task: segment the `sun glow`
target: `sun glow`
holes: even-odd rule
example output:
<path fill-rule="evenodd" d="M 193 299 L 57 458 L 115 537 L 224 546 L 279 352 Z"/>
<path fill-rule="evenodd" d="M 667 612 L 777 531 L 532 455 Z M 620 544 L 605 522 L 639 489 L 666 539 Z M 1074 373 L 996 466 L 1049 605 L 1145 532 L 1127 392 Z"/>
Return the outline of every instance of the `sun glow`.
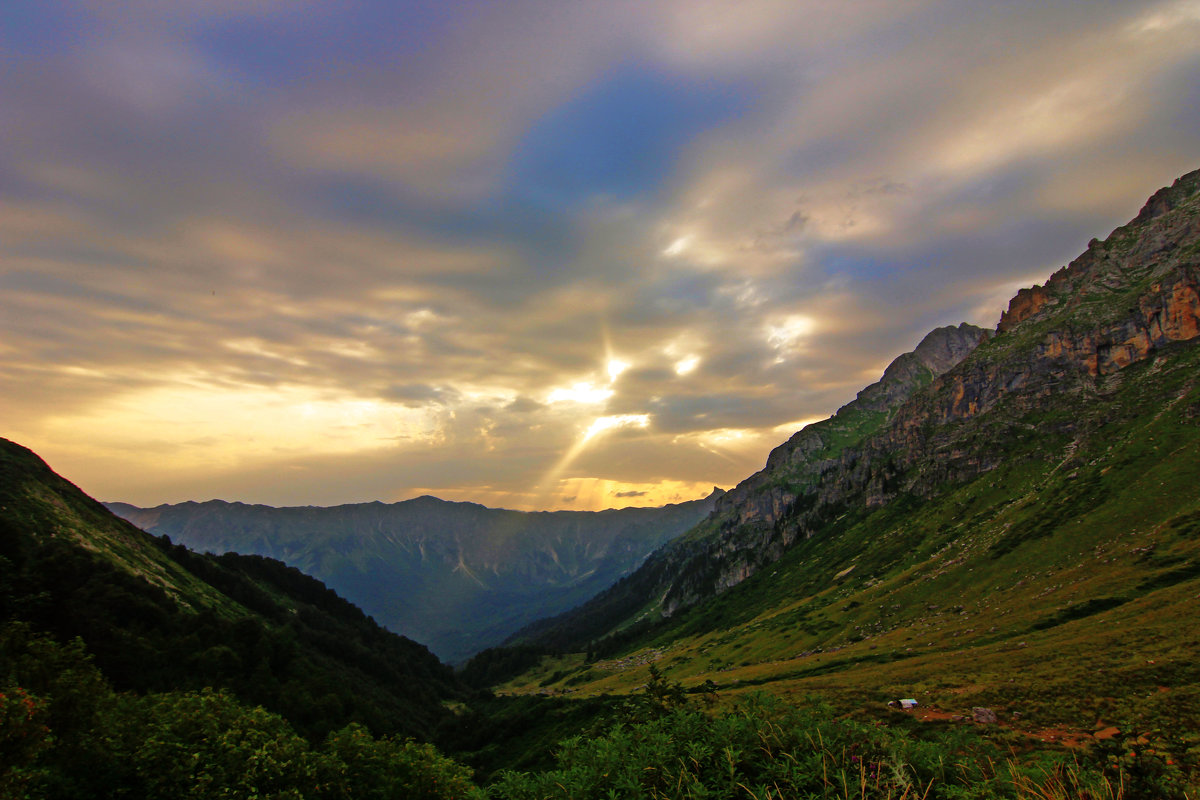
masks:
<path fill-rule="evenodd" d="M 631 366 L 628 362 L 615 358 L 609 358 L 607 365 L 607 371 L 610 382 L 615 382 L 617 378 Z"/>
<path fill-rule="evenodd" d="M 628 414 L 600 417 L 594 420 L 584 434 L 582 441 L 586 442 L 603 432 L 618 428 L 631 427 L 646 428 L 649 424 L 649 414 Z"/>
<path fill-rule="evenodd" d="M 677 238 L 670 243 L 662 252 L 663 256 L 671 258 L 679 256 L 684 253 L 687 249 L 691 242 L 691 236 L 685 235 Z"/>
<path fill-rule="evenodd" d="M 562 476 L 596 438 L 607 431 L 628 427 L 647 428 L 651 417 L 647 414 L 626 414 L 597 417 L 567 451 L 541 479 L 533 493 L 539 503 L 547 499 Z"/>
<path fill-rule="evenodd" d="M 655 482 L 628 482 L 592 477 L 562 479 L 555 488 L 557 497 L 553 505 L 560 508 L 597 511 L 602 509 L 628 507 L 653 507 L 699 499 L 710 493 L 714 487 L 711 483 L 696 481 L 667 480 Z"/>
<path fill-rule="evenodd" d="M 700 362 L 700 358 L 695 355 L 690 355 L 674 363 L 674 370 L 677 375 L 682 376 L 689 374 L 696 369 Z"/>
<path fill-rule="evenodd" d="M 811 335 L 815 327 L 815 321 L 810 317 L 800 314 L 792 314 L 775 323 L 767 324 L 766 329 L 767 342 L 776 349 L 785 349 L 794 347 L 803 339 Z"/>
<path fill-rule="evenodd" d="M 773 433 L 778 434 L 789 435 L 799 431 L 811 424 L 822 421 L 828 417 L 817 416 L 813 416 L 776 425 L 772 430 Z"/>
<path fill-rule="evenodd" d="M 581 404 L 596 404 L 604 402 L 615 393 L 611 388 L 599 386 L 589 381 L 579 381 L 568 387 L 560 387 L 551 391 L 547 397 L 547 401 L 552 404 L 567 402 Z"/>
<path fill-rule="evenodd" d="M 48 432 L 95 430 L 89 450 L 79 449 L 79 457 L 144 457 L 152 453 L 159 472 L 204 474 L 229 468 L 268 464 L 299 456 L 353 454 L 414 445 L 439 444 L 444 434 L 438 412 L 304 385 L 287 385 L 271 387 L 218 385 L 197 379 L 181 379 L 168 384 L 112 398 L 82 413 L 58 416 L 47 421 Z"/>

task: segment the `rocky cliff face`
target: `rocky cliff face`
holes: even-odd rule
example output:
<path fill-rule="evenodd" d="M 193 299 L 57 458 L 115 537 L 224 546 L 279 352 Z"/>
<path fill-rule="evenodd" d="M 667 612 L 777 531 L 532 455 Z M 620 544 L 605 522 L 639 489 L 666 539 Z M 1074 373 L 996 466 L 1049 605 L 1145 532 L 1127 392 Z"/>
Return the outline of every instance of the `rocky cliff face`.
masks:
<path fill-rule="evenodd" d="M 989 331 L 964 323 L 958 327 L 948 326 L 934 330 L 923 339 L 914 351 L 901 355 L 888 366 L 880 380 L 859 392 L 855 400 L 838 410 L 832 418 L 807 426 L 771 452 L 763 470 L 742 482 L 717 502 L 717 515 L 731 515 L 736 523 L 761 522 L 772 525 L 795 500 L 795 490 L 813 483 L 838 452 L 840 443 L 867 435 L 882 426 L 912 394 L 957 364 L 991 335 Z"/>
<path fill-rule="evenodd" d="M 1054 274 L 1045 286 L 1023 290 L 1011 301 L 994 337 L 969 326 L 933 331 L 914 352 L 895 360 L 879 383 L 869 387 L 831 419 L 805 429 L 771 454 L 766 468 L 731 491 L 718 503 L 719 531 L 706 555 L 728 565 L 717 570 L 715 585 L 673 586 L 667 612 L 739 582 L 799 538 L 812 535 L 826 520 L 849 505 L 880 506 L 902 493 L 928 497 L 948 481 L 965 481 L 993 468 L 1003 459 L 1006 420 L 991 412 L 1001 408 L 1008 418 L 1030 412 L 1050 393 L 1085 395 L 1104 390 L 1104 379 L 1166 347 L 1200 337 L 1200 171 L 1195 171 L 1155 194 L 1135 219 L 1102 242 L 1093 240 L 1084 254 Z M 853 441 L 835 452 L 831 435 L 842 417 L 867 421 L 842 432 Z M 1076 435 L 1071 419 L 1054 422 L 1058 434 Z M 886 414 L 872 425 L 868 415 L 873 411 Z"/>
<path fill-rule="evenodd" d="M 807 427 L 771 453 L 765 468 L 727 494 L 704 525 L 656 554 L 624 585 L 624 605 L 639 590 L 644 601 L 666 616 L 739 583 L 772 562 L 797 540 L 815 535 L 837 517 L 883 506 L 903 495 L 927 498 L 997 467 L 1005 458 L 1009 441 L 1034 434 L 1072 443 L 1095 432 L 1096 419 L 1061 412 L 1046 420 L 1037 416 L 1049 397 L 1090 403 L 1118 384 L 1123 369 L 1183 343 L 1200 340 L 1200 170 L 1153 195 L 1136 218 L 1103 241 L 1093 240 L 1080 258 L 1053 274 L 1046 284 L 1020 291 L 1003 314 L 996 335 L 966 326 L 935 331 L 913 352 L 895 360 L 882 379 L 829 419 Z M 604 594 L 586 607 L 593 618 L 603 618 Z"/>
<path fill-rule="evenodd" d="M 1045 286 L 1020 291 L 1001 318 L 997 336 L 987 347 L 939 380 L 920 403 L 914 404 L 897 416 L 896 427 L 881 444 L 916 444 L 912 433 L 923 428 L 961 422 L 1003 405 L 1028 408 L 1052 392 L 1083 394 L 1103 391 L 1106 381 L 1128 366 L 1153 356 L 1159 350 L 1200 337 L 1200 171 L 1195 171 L 1154 195 L 1135 219 L 1102 242 L 1093 239 L 1085 253 L 1052 276 Z M 909 451 L 912 457 L 925 457 L 924 447 Z"/>
<path fill-rule="evenodd" d="M 856 398 L 827 419 L 807 426 L 771 452 L 764 469 L 748 478 L 718 500 L 714 515 L 722 532 L 724 556 L 743 550 L 743 556 L 733 560 L 729 573 L 719 580 L 724 589 L 751 575 L 758 564 L 772 560 L 802 532 L 792 529 L 770 530 L 775 524 L 792 510 L 799 496 L 817 486 L 824 472 L 839 463 L 846 443 L 858 440 L 883 427 L 907 398 L 955 365 L 990 336 L 990 332 L 965 323 L 957 327 L 946 326 L 929 333 L 912 352 L 901 355 L 888 366 L 880 380 L 859 392 Z"/>
<path fill-rule="evenodd" d="M 707 596 L 733 587 L 776 559 L 800 537 L 812 535 L 812 524 L 793 524 L 806 513 L 812 523 L 824 516 L 830 506 L 842 501 L 850 487 L 827 479 L 827 474 L 841 472 L 858 486 L 870 471 L 863 471 L 859 451 L 851 446 L 887 426 L 898 411 L 912 395 L 952 368 L 990 337 L 992 332 L 965 323 L 936 329 L 926 336 L 914 351 L 901 355 L 888 366 L 880 380 L 859 392 L 857 397 L 828 419 L 805 427 L 770 453 L 765 468 L 744 481 L 720 499 L 709 523 L 710 532 L 703 540 L 690 542 L 675 549 L 689 551 L 680 576 L 663 595 L 663 612 L 668 615 Z M 868 503 L 881 502 L 878 497 L 868 497 Z"/>
<path fill-rule="evenodd" d="M 883 430 L 844 452 L 838 464 L 823 472 L 822 487 L 815 497 L 817 508 L 860 494 L 866 506 L 885 504 L 900 491 L 928 497 L 946 480 L 967 480 L 996 466 L 1003 456 L 1006 420 L 1033 410 L 1050 394 L 1089 396 L 1104 390 L 1106 378 L 1172 344 L 1195 339 L 1200 333 L 1200 174 L 1197 170 L 1156 194 L 1133 222 L 1116 230 L 1104 243 L 1093 239 L 1085 253 L 1052 276 L 1045 286 L 1022 290 L 1010 303 L 995 336 L 905 404 Z M 1055 421 L 1058 433 L 1073 434 L 1071 419 Z M 804 513 L 794 522 L 807 530 Z"/>
<path fill-rule="evenodd" d="M 1180 285 L 1178 272 L 1196 265 L 1196 248 L 1200 233 L 1200 217 L 1197 213 L 1197 193 L 1200 189 L 1200 169 L 1182 177 L 1150 198 L 1135 219 L 1115 231 L 1103 242 L 1093 239 L 1081 256 L 1052 275 L 1046 285 L 1022 289 L 1011 301 L 998 326 L 998 333 L 1010 332 L 1027 322 L 1036 323 L 1063 317 L 1068 313 L 1084 311 L 1083 321 L 1124 322 L 1133 310 L 1110 302 L 1116 295 L 1136 293 L 1138 299 L 1163 294 L 1163 287 Z M 1189 338 L 1195 335 L 1193 327 L 1175 328 L 1176 323 L 1164 317 L 1163 333 L 1174 328 Z M 1184 315 L 1194 321 L 1194 306 Z M 1186 291 L 1177 301 L 1189 302 Z M 1167 334 L 1168 338 L 1179 340 L 1177 335 Z M 1155 309 L 1149 307 L 1142 310 L 1152 313 Z"/>

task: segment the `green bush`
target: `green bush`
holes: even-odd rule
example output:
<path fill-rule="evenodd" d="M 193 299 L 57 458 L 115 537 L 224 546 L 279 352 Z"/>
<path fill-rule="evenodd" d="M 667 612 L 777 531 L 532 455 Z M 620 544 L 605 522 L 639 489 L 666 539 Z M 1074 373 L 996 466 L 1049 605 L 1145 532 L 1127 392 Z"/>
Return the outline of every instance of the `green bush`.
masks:
<path fill-rule="evenodd" d="M 21 687 L 11 687 L 0 691 L 0 797 L 26 797 L 28 786 L 38 780 L 40 771 L 37 763 L 39 754 L 50 746 L 49 729 L 45 724 L 46 710 L 45 701 L 27 692 Z"/>
<path fill-rule="evenodd" d="M 227 693 L 207 690 L 197 693 L 175 693 L 152 695 L 132 704 L 108 735 L 115 751 L 126 757 L 144 797 L 201 800 L 236 797 L 257 798 L 264 800 L 304 800 L 306 788 L 314 783 L 315 767 L 306 741 L 293 732 L 285 720 L 262 709 L 243 706 Z"/>
<path fill-rule="evenodd" d="M 79 800 L 90 798 L 127 798 L 139 800 L 354 800 L 376 798 L 409 798 L 413 800 L 449 800 L 478 794 L 468 769 L 439 754 L 432 745 L 388 737 L 375 739 L 364 726 L 353 724 L 329 735 L 319 749 L 299 735 L 285 718 L 256 706 L 247 706 L 225 691 L 174 692 L 140 695 L 114 692 L 96 669 L 79 640 L 64 646 L 20 624 L 0 629 L 0 688 L 0 731 L 0 797 L 33 800 Z"/>
<path fill-rule="evenodd" d="M 888 797 L 915 796 L 955 798 L 991 796 L 995 776 L 981 770 L 966 749 L 967 740 L 933 743 L 912 739 L 893 729 L 837 718 L 829 707 L 819 704 L 789 706 L 765 696 L 753 697 L 734 712 L 714 717 L 690 707 L 675 707 L 652 721 L 617 725 L 606 735 L 596 739 L 572 738 L 562 743 L 556 769 L 540 773 L 504 773 L 489 790 L 490 797 L 506 800 L 644 798 L 741 798 Z M 983 742 L 971 741 L 971 745 L 984 749 Z"/>
<path fill-rule="evenodd" d="M 432 745 L 388 737 L 376 739 L 361 725 L 351 725 L 328 736 L 319 757 L 319 796 L 331 800 L 391 800 L 396 797 L 411 800 L 450 800 L 467 797 L 476 791 L 471 781 L 471 771 L 439 753 Z"/>

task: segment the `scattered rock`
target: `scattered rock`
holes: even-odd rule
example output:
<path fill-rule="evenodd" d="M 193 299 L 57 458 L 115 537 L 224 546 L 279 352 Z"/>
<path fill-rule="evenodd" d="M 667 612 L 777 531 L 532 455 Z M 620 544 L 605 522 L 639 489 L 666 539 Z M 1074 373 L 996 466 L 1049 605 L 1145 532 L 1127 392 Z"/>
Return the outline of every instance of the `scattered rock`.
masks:
<path fill-rule="evenodd" d="M 972 717 L 975 722 L 983 724 L 995 724 L 999 721 L 996 712 L 989 708 L 983 707 L 972 707 Z"/>

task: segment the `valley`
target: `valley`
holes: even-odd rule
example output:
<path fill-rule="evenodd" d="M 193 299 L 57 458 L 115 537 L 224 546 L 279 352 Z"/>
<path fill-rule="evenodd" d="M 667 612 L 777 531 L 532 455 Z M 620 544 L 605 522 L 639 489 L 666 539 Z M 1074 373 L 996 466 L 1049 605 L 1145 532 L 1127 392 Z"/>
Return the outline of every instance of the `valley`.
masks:
<path fill-rule="evenodd" d="M 670 533 L 648 509 L 594 549 L 623 555 L 598 594 L 556 615 L 505 629 L 478 621 L 494 642 L 454 673 L 418 644 L 388 632 L 318 581 L 266 556 L 199 555 L 177 543 L 191 534 L 199 549 L 252 546 L 359 580 L 373 565 L 444 542 L 427 608 L 460 595 L 443 581 L 503 574 L 504 557 L 470 563 L 447 514 L 490 514 L 484 507 L 419 499 L 421 534 L 406 541 L 380 520 L 392 508 L 376 504 L 337 511 L 372 519 L 372 532 L 401 545 L 386 556 L 357 549 L 355 533 L 340 531 L 316 548 L 322 510 L 199 505 L 119 510 L 152 533 L 119 520 L 18 445 L 4 441 L 0 469 L 0 595 L 7 625 L 0 646 L 7 744 L 15 756 L 0 785 L 70 797 L 72 746 L 97 763 L 133 752 L 152 764 L 160 727 L 172 753 L 225 747 L 219 735 L 171 728 L 175 705 L 220 706 L 237 732 L 263 727 L 295 754 L 278 760 L 273 797 L 353 797 L 388 791 L 414 797 L 581 797 L 1192 798 L 1200 785 L 1200 401 L 1200 176 L 1197 170 L 1154 195 L 1136 217 L 1038 286 L 1014 297 L 995 332 L 964 325 L 938 328 L 830 419 L 807 426 L 773 451 L 762 470 L 701 507 L 657 509 L 680 524 Z M 582 593 L 589 517 L 532 515 L 558 526 L 533 536 L 542 560 L 515 565 L 533 595 L 557 580 Z M 53 711 L 69 675 L 90 674 L 123 735 L 107 736 L 100 709 L 81 727 Z M 417 560 L 380 580 L 420 584 Z M 663 538 L 652 554 L 634 552 L 624 535 L 646 542 L 652 531 Z M 330 774 L 374 780 L 355 789 Z M 443 749 L 404 744 L 409 734 Z M 199 533 L 203 514 L 219 523 Z M 912 711 L 887 705 L 916 699 Z M 149 769 L 134 776 L 153 787 Z"/>

